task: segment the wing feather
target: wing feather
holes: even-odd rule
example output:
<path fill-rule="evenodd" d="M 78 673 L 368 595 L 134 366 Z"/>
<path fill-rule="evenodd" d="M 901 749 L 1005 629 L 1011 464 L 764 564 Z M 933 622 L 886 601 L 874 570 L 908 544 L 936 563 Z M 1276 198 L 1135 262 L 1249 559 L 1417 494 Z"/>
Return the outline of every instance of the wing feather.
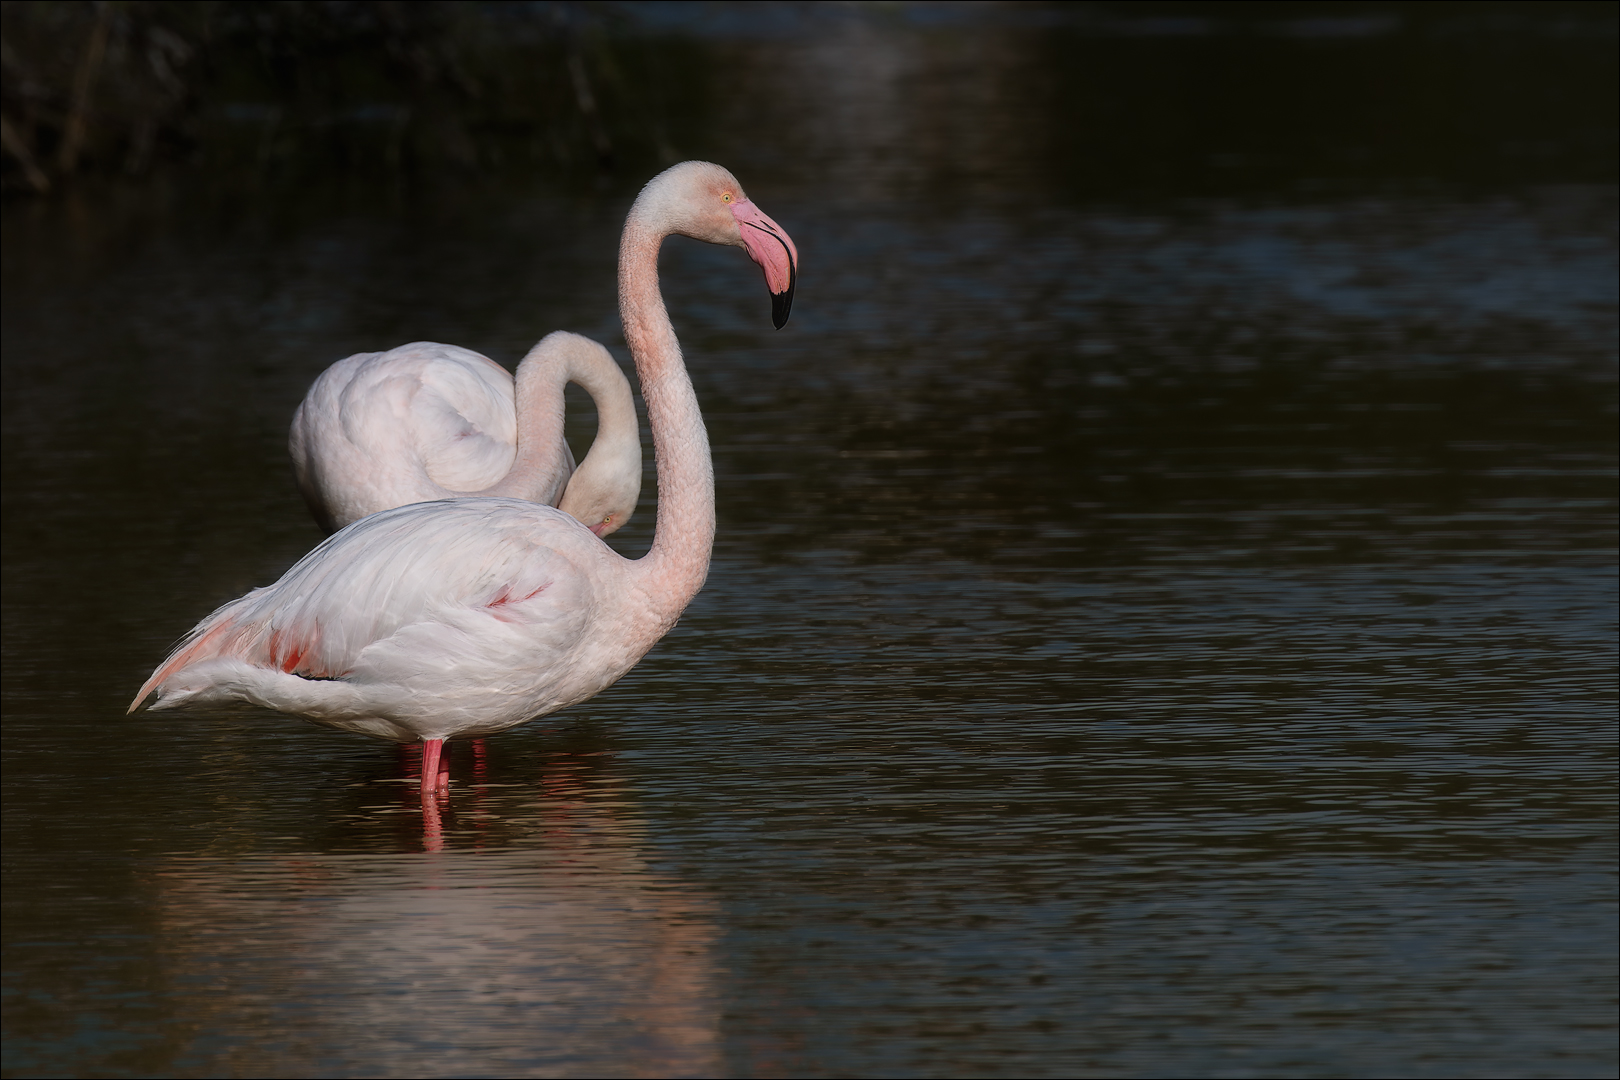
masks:
<path fill-rule="evenodd" d="M 475 498 L 416 504 L 368 516 L 328 538 L 273 584 L 225 605 L 198 624 L 142 687 L 129 711 L 155 692 L 186 669 L 225 658 L 280 675 L 427 688 L 480 679 L 493 682 L 492 692 L 504 693 L 502 672 L 512 671 L 532 686 L 536 664 L 554 663 L 565 676 L 571 647 L 585 636 L 585 627 L 598 601 L 588 563 L 615 556 L 572 517 L 558 510 L 515 499 Z"/>

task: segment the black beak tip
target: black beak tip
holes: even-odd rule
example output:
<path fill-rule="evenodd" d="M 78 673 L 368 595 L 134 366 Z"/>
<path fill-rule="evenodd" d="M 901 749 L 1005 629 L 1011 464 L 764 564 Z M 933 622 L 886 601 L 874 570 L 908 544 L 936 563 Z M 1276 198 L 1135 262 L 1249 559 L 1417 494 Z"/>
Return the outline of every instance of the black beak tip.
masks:
<path fill-rule="evenodd" d="M 790 284 L 789 288 L 785 292 L 772 294 L 772 317 L 775 328 L 780 329 L 785 325 L 789 318 L 794 292 L 794 286 Z"/>

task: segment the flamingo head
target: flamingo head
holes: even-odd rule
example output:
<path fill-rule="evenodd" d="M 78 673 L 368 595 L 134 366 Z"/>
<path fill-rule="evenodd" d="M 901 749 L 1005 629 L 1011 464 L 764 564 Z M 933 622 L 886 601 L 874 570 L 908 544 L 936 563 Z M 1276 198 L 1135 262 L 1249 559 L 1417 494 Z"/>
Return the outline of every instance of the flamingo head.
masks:
<path fill-rule="evenodd" d="M 633 433 L 628 443 L 598 438 L 590 452 L 570 479 L 557 507 L 585 524 L 597 537 L 604 537 L 624 526 L 632 517 L 639 499 L 642 471 L 639 443 Z"/>
<path fill-rule="evenodd" d="M 709 162 L 689 161 L 672 167 L 650 181 L 637 202 L 669 223 L 670 231 L 712 243 L 743 247 L 762 269 L 773 300 L 773 323 L 779 330 L 788 319 L 796 283 L 798 255 L 793 241 L 787 232 L 752 202 L 730 171 Z"/>
<path fill-rule="evenodd" d="M 598 537 L 605 537 L 621 528 L 632 517 L 639 495 L 639 460 L 634 483 L 624 482 L 615 487 L 586 488 L 582 491 L 580 486 L 571 485 L 558 505 L 560 509 L 570 514 L 583 523 Z"/>

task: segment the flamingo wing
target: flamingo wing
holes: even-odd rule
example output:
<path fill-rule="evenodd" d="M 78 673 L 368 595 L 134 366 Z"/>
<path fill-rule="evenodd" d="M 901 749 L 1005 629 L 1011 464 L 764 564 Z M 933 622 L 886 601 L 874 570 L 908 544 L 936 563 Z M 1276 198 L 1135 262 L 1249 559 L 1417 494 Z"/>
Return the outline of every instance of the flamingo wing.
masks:
<path fill-rule="evenodd" d="M 356 354 L 331 366 L 317 379 L 295 415 L 288 441 L 299 485 L 323 525 L 334 529 L 377 510 L 487 488 L 502 478 L 514 461 L 517 440 L 513 380 L 507 371 L 480 354 L 451 345 L 419 341 L 381 353 Z"/>

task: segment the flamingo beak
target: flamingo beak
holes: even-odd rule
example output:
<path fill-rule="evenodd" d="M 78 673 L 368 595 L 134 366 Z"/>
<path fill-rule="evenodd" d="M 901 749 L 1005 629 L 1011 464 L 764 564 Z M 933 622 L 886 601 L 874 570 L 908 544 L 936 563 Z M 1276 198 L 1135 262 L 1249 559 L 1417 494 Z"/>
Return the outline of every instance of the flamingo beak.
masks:
<path fill-rule="evenodd" d="M 796 282 L 798 256 L 794 242 L 781 227 L 749 200 L 744 199 L 732 204 L 731 210 L 741 230 L 743 243 L 752 259 L 762 267 L 773 302 L 773 323 L 778 330 L 788 321 Z"/>

